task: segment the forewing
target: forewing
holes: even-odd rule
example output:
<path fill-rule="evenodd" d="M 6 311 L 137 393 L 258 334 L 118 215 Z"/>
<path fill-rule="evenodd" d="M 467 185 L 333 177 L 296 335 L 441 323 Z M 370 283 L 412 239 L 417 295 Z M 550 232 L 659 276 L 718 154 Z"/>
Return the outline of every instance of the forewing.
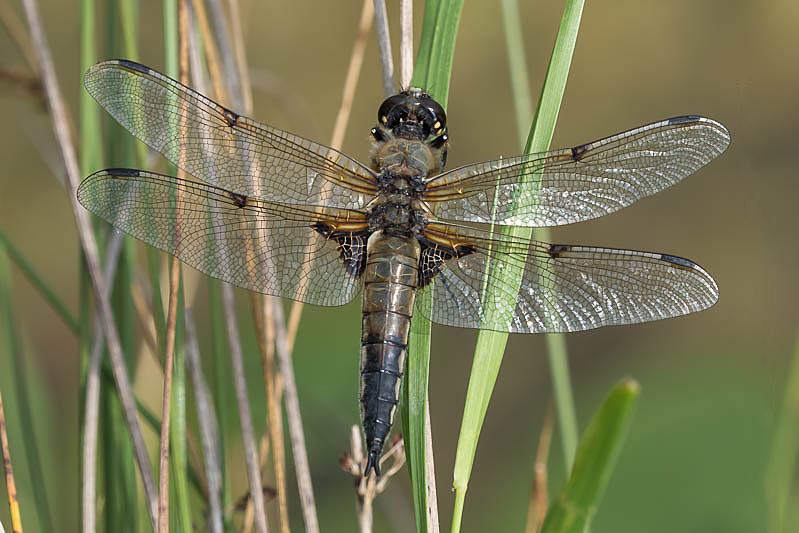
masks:
<path fill-rule="evenodd" d="M 573 245 L 553 245 L 541 242 L 528 243 L 472 229 L 432 223 L 425 232 L 428 239 L 454 243 L 461 257 L 453 257 L 433 267 L 438 271 L 429 273 L 432 281 L 420 290 L 432 292 L 432 306 L 425 306 L 426 298 L 417 298 L 417 310 L 433 321 L 445 325 L 518 333 L 543 333 L 580 331 L 608 325 L 630 324 L 663 319 L 700 311 L 713 305 L 718 300 L 718 287 L 710 275 L 693 261 L 666 254 Z M 514 280 L 522 280 L 517 293 Z"/>
<path fill-rule="evenodd" d="M 429 180 L 424 198 L 431 204 L 437 218 L 450 220 L 537 227 L 563 225 L 587 220 L 611 213 L 673 185 L 702 167 L 725 150 L 730 141 L 729 132 L 719 123 L 701 116 L 682 116 L 650 124 L 590 143 L 566 149 L 468 165 L 441 174 Z"/>
<path fill-rule="evenodd" d="M 274 202 L 329 206 L 339 208 L 360 209 L 374 192 L 376 183 L 373 173 L 364 165 L 331 148 L 238 115 L 210 99 L 145 66 L 127 60 L 112 60 L 96 64 L 87 71 L 84 81 L 87 91 L 122 125 L 143 142 L 192 175 L 212 185 Z"/>
<path fill-rule="evenodd" d="M 346 266 L 339 241 L 329 238 L 332 227 L 342 231 L 349 228 L 355 237 L 348 242 L 350 258 L 352 249 L 365 250 L 365 243 L 357 234 L 366 227 L 364 213 L 339 209 L 304 208 L 299 206 L 273 203 L 241 195 L 208 185 L 154 173 L 129 169 L 107 169 L 87 177 L 78 188 L 78 199 L 83 206 L 120 229 L 143 241 L 177 257 L 189 265 L 211 276 L 249 290 L 293 299 L 316 305 L 332 306 L 345 304 L 357 294 L 361 284 L 358 270 Z"/>

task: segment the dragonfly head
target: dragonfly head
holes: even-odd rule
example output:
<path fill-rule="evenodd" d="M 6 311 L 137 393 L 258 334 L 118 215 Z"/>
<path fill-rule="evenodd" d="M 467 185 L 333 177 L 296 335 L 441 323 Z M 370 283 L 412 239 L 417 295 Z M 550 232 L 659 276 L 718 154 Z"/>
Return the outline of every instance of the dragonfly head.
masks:
<path fill-rule="evenodd" d="M 388 130 L 395 136 L 401 138 L 424 141 L 432 141 L 443 136 L 446 140 L 446 115 L 442 107 L 431 97 L 418 88 L 410 88 L 388 98 L 381 105 L 378 112 L 379 125 Z"/>

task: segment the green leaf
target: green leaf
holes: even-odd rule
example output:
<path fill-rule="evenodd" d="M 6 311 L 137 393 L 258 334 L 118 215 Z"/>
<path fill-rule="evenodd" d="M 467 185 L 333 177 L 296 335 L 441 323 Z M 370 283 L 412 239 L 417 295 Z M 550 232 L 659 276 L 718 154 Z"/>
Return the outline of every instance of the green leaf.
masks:
<path fill-rule="evenodd" d="M 428 522 L 428 494 L 427 490 L 425 434 L 428 376 L 430 353 L 430 321 L 417 313 L 412 320 L 406 377 L 404 381 L 401 414 L 406 450 L 406 456 L 410 473 L 417 527 L 420 532 L 429 531 L 431 526 Z M 446 109 L 452 62 L 459 19 L 463 4 L 462 0 L 438 0 L 426 2 L 420 46 L 412 80 L 412 86 L 423 88 Z M 418 294 L 417 298 L 432 297 Z"/>
<path fill-rule="evenodd" d="M 608 482 L 625 439 L 640 392 L 640 388 L 637 382 L 627 378 L 617 385 L 611 392 L 587 428 L 577 450 L 571 474 L 566 484 L 549 508 L 542 527 L 542 533 L 580 533 L 586 531 L 595 513 Z"/>
<path fill-rule="evenodd" d="M 478 335 L 457 450 L 454 476 L 455 502 L 452 531 L 459 531 L 465 498 L 479 435 L 505 349 L 508 334 L 493 331 L 481 330 Z M 546 151 L 549 147 L 566 83 L 577 36 L 583 5 L 582 0 L 567 0 L 534 120 L 528 137 L 525 153 Z M 567 372 L 555 378 L 559 417 L 564 416 L 561 410 L 571 414 L 571 421 L 567 421 L 566 427 L 575 427 L 570 389 Z M 533 231 L 529 228 L 502 228 L 501 233 L 518 239 L 529 240 Z M 516 291 L 508 291 L 515 295 L 521 283 L 521 272 L 515 272 L 507 284 L 516 287 Z M 564 349 L 556 358 L 556 367 L 562 371 L 568 368 Z M 569 439 L 569 433 L 564 431 L 564 440 Z M 492 295 L 487 295 L 489 301 L 496 298 Z"/>

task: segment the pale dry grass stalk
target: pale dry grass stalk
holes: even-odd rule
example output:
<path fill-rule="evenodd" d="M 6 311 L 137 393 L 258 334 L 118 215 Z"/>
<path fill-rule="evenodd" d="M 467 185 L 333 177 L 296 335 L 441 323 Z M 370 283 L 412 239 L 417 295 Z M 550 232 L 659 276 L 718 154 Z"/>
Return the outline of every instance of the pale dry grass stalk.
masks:
<path fill-rule="evenodd" d="M 186 362 L 190 372 L 193 386 L 198 425 L 202 444 L 203 456 L 203 463 L 205 468 L 208 504 L 208 522 L 210 533 L 223 533 L 221 498 L 222 482 L 219 451 L 219 430 L 213 407 L 210 392 L 202 370 L 195 326 L 191 310 L 188 306 L 184 311 L 184 316 L 186 332 Z"/>
<path fill-rule="evenodd" d="M 349 455 L 344 455 L 340 460 L 340 465 L 342 469 L 352 475 L 355 482 L 356 492 L 356 511 L 360 533 L 371 533 L 373 529 L 373 503 L 376 497 L 385 490 L 389 482 L 405 465 L 404 440 L 396 435 L 390 448 L 380 459 L 381 465 L 389 459 L 393 459 L 390 467 L 385 469 L 380 478 L 373 476 L 363 476 L 362 472 L 366 459 L 363 449 L 363 438 L 358 425 L 352 425 L 350 433 L 350 441 L 351 451 Z"/>
<path fill-rule="evenodd" d="M 214 89 L 215 96 L 218 101 L 225 103 L 229 101 L 229 97 L 227 89 L 221 81 L 223 79 L 221 73 L 221 62 L 213 34 L 209 25 L 204 2 L 201 0 L 192 0 L 193 13 L 195 14 L 202 36 L 209 76 Z"/>
<path fill-rule="evenodd" d="M 385 0 L 373 0 L 374 4 L 374 18 L 379 50 L 380 61 L 382 68 L 384 94 L 393 94 L 395 85 L 393 59 L 391 49 L 387 14 L 386 9 Z"/>
<path fill-rule="evenodd" d="M 231 284 L 223 283 L 221 287 L 223 306 L 231 352 L 231 363 L 233 371 L 234 385 L 239 412 L 240 423 L 251 498 L 255 509 L 256 529 L 259 533 L 267 533 L 267 527 L 262 485 L 255 446 L 255 440 L 247 392 L 242 350 L 239 338 L 233 291 Z"/>
<path fill-rule="evenodd" d="M 178 305 L 178 290 L 180 283 L 180 263 L 176 256 L 172 256 L 170 264 L 170 284 L 166 330 L 161 426 L 159 454 L 159 496 L 158 533 L 168 533 L 169 527 L 169 452 L 171 413 L 171 398 Z M 178 0 L 179 70 L 181 83 L 188 85 L 189 69 L 188 40 L 189 25 L 187 0 Z M 182 190 L 177 190 L 176 207 L 175 243 L 179 243 L 181 238 L 181 229 L 179 223 L 183 200 Z M 185 152 L 180 150 L 178 167 L 185 168 Z M 181 116 L 179 127 L 181 133 L 186 130 L 185 118 Z"/>
<path fill-rule="evenodd" d="M 400 0 L 400 87 L 405 88 L 410 87 L 411 80 L 413 72 L 413 0 Z"/>
<path fill-rule="evenodd" d="M 130 432 L 137 463 L 140 471 L 152 525 L 155 530 L 157 513 L 157 493 L 147 452 L 138 422 L 134 398 L 109 300 L 106 291 L 106 283 L 101 271 L 97 247 L 88 214 L 77 202 L 76 189 L 81 178 L 74 143 L 70 131 L 66 108 L 57 81 L 51 54 L 46 40 L 35 0 L 22 0 L 40 69 L 55 134 L 66 169 L 67 178 L 66 185 L 91 281 L 101 324 L 106 336 L 111 364 L 125 419 Z"/>
<path fill-rule="evenodd" d="M 2 452 L 5 475 L 7 493 L 12 524 L 12 531 L 15 533 L 22 533 L 22 525 L 17 492 L 16 489 L 9 446 L 1 391 L 0 393 L 0 445 Z"/>
<path fill-rule="evenodd" d="M 375 13 L 370 0 L 364 0 L 359 23 L 359 27 L 345 78 L 341 101 L 332 132 L 330 146 L 336 150 L 340 150 L 348 124 L 355 92 L 362 67 L 367 40 Z M 296 337 L 304 304 L 299 301 L 294 301 L 290 312 L 288 330 L 288 351 L 292 351 Z"/>
<path fill-rule="evenodd" d="M 267 408 L 267 429 L 272 445 L 273 459 L 278 507 L 279 522 L 282 533 L 289 533 L 288 505 L 287 496 L 285 451 L 283 444 L 284 437 L 282 420 L 280 410 L 280 400 L 275 386 L 274 369 L 274 332 L 273 313 L 271 313 L 271 297 L 250 293 L 250 300 L 257 338 L 262 361 L 263 374 L 266 392 Z M 260 445 L 259 464 L 264 466 L 269 448 L 266 432 L 262 437 Z M 250 498 L 245 512 L 244 531 L 249 532 L 252 526 L 253 516 L 253 509 Z M 270 311 L 266 313 L 268 306 Z"/>
<path fill-rule="evenodd" d="M 540 532 L 549 505 L 547 484 L 548 458 L 554 424 L 554 407 L 550 402 L 541 430 L 534 466 L 534 475 L 528 508 L 525 533 L 536 533 Z"/>
<path fill-rule="evenodd" d="M 0 20 L 5 27 L 9 35 L 17 47 L 34 73 L 38 73 L 38 64 L 33 46 L 30 39 L 26 33 L 24 25 L 6 0 L 0 1 Z"/>
<path fill-rule="evenodd" d="M 260 469 L 244 373 L 243 356 L 239 337 L 232 286 L 226 283 L 221 283 L 223 310 L 231 353 L 231 361 L 242 435 L 242 441 L 250 493 L 247 506 L 252 506 L 258 532 L 267 532 L 267 524 Z M 235 69 L 228 68 L 233 64 L 230 47 L 225 45 L 230 39 L 221 6 L 216 0 L 210 0 L 222 53 L 216 53 L 202 2 L 196 2 L 194 6 L 206 46 L 206 52 L 213 50 L 205 56 L 209 64 L 210 80 L 214 88 L 215 98 L 225 105 L 232 105 L 238 111 L 242 111 L 243 98 L 240 91 L 235 90 L 240 85 L 239 72 Z M 225 59 L 222 64 L 226 72 L 234 74 L 225 78 L 232 86 L 230 92 L 222 82 L 219 62 L 222 56 Z M 194 86 L 202 93 L 206 92 L 202 78 L 197 71 Z"/>
<path fill-rule="evenodd" d="M 96 529 L 96 512 L 95 508 L 96 492 L 96 470 L 99 400 L 100 388 L 100 373 L 104 335 L 99 321 L 95 320 L 93 337 L 86 377 L 84 405 L 84 422 L 82 464 L 82 516 L 84 533 L 93 533 Z M 106 288 L 110 292 L 111 282 L 114 278 L 123 239 L 123 234 L 117 230 L 113 230 L 112 235 L 106 250 L 106 262 L 104 270 L 104 278 L 110 281 Z"/>

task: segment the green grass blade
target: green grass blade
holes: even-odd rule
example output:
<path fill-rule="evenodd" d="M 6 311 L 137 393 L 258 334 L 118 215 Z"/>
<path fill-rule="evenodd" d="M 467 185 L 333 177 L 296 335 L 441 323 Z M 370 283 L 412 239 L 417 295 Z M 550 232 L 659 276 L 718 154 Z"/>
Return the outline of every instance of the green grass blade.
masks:
<path fill-rule="evenodd" d="M 192 532 L 191 510 L 188 477 L 187 424 L 187 408 L 185 352 L 183 311 L 184 307 L 183 283 L 181 278 L 178 295 L 178 321 L 176 325 L 176 332 L 171 407 L 172 411 L 171 436 L 171 465 L 173 469 L 177 509 L 181 530 L 187 532 Z"/>
<path fill-rule="evenodd" d="M 183 336 L 184 324 L 183 310 L 184 306 L 183 293 L 182 268 L 179 272 L 178 301 L 176 312 L 176 333 L 174 345 L 172 387 L 170 402 L 171 415 L 170 438 L 170 465 L 174 474 L 171 484 L 174 488 L 175 498 L 170 501 L 170 507 L 176 507 L 178 523 L 182 531 L 192 531 L 191 512 L 188 483 L 186 390 L 186 377 Z M 165 60 L 166 74 L 174 79 L 180 79 L 179 64 L 179 49 L 178 8 L 176 0 L 167 0 L 163 2 Z M 170 174 L 175 174 L 177 170 L 174 165 L 168 165 Z M 173 198 L 172 202 L 176 204 L 178 198 Z M 178 207 L 173 204 L 172 209 Z M 174 517 L 174 513 L 169 514 Z"/>
<path fill-rule="evenodd" d="M 570 0 L 565 7 L 555 45 L 533 122 L 525 148 L 525 153 L 541 152 L 549 149 L 564 92 L 578 33 L 584 2 Z M 570 469 L 576 451 L 578 430 L 568 365 L 565 337 L 561 334 L 551 334 L 546 337 L 557 414 L 566 469 Z M 546 242 L 550 240 L 548 228 L 539 228 L 532 231 L 535 238 Z"/>
<path fill-rule="evenodd" d="M 794 474 L 799 453 L 799 383 L 799 337 L 798 337 L 788 372 L 785 388 L 768 459 L 765 478 L 766 501 L 768 508 L 768 532 L 779 533 L 790 531 L 797 525 L 791 523 L 792 518 L 788 512 L 790 508 L 789 503 L 792 492 L 792 484 L 795 478 Z"/>
<path fill-rule="evenodd" d="M 78 320 L 67 308 L 50 287 L 43 279 L 32 265 L 7 237 L 4 231 L 0 228 L 0 247 L 4 247 L 8 257 L 12 260 L 31 283 L 40 293 L 45 300 L 51 307 L 62 319 L 65 323 L 76 335 L 80 333 L 80 325 Z"/>
<path fill-rule="evenodd" d="M 406 448 L 406 454 L 411 480 L 417 527 L 418 531 L 429 531 L 428 514 L 425 437 L 427 392 L 430 350 L 430 322 L 424 317 L 417 313 L 412 322 L 406 376 L 404 382 L 401 412 Z M 423 88 L 446 109 L 456 35 L 463 4 L 462 0 L 435 0 L 426 3 L 419 50 L 412 80 L 412 86 Z M 432 296 L 419 294 L 418 299 Z"/>
<path fill-rule="evenodd" d="M 507 341 L 507 333 L 480 330 L 478 337 L 456 455 L 454 486 L 456 493 L 452 531 L 459 531 L 464 501 L 480 431 L 491 395 Z M 575 45 L 583 4 L 582 0 L 567 0 L 534 120 L 525 149 L 526 153 L 538 152 L 547 150 L 553 133 L 568 74 Z M 503 228 L 502 233 L 518 239 L 530 240 L 533 232 L 528 228 Z M 521 272 L 517 272 L 510 285 L 519 288 L 521 281 Z M 564 404 L 569 404 L 570 393 L 567 398 L 557 397 L 559 411 Z M 565 364 L 560 364 L 559 369 L 568 368 Z M 565 363 L 565 353 L 560 362 Z M 566 395 L 562 390 L 557 396 Z M 489 295 L 489 301 L 494 297 Z"/>
<path fill-rule="evenodd" d="M 42 532 L 54 532 L 52 517 L 48 499 L 40 445 L 41 441 L 36 438 L 34 413 L 38 411 L 32 406 L 32 396 L 28 385 L 33 376 L 28 372 L 26 358 L 20 340 L 13 307 L 12 285 L 6 245 L 0 240 L 0 320 L 0 339 L 5 339 L 5 346 L 0 353 L 5 352 L 14 378 L 9 380 L 9 385 L 13 384 L 16 391 L 13 402 L 8 402 L 7 406 L 15 405 L 19 422 L 18 427 L 25 450 L 21 462 L 18 457 L 17 465 L 24 464 L 30 478 L 33 502 L 36 507 L 36 519 Z"/>
<path fill-rule="evenodd" d="M 640 392 L 639 384 L 630 378 L 615 386 L 587 428 L 577 450 L 571 474 L 565 486 L 551 504 L 542 527 L 542 533 L 580 533 L 587 531 L 606 487 L 625 439 Z"/>

